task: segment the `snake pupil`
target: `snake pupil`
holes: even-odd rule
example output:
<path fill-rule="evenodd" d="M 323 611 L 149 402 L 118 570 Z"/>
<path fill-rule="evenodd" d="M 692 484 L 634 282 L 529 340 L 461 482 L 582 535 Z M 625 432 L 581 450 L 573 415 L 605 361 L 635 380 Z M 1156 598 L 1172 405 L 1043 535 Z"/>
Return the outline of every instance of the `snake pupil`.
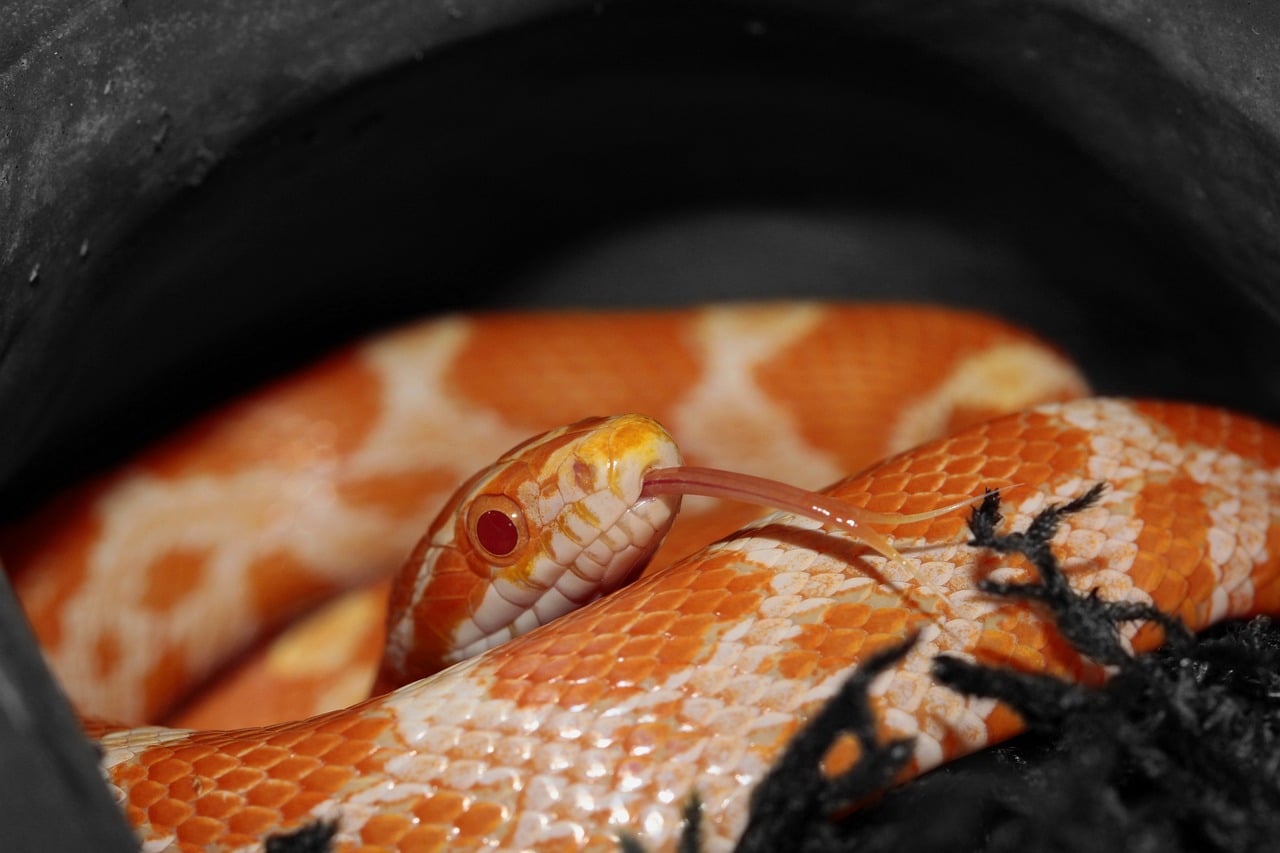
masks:
<path fill-rule="evenodd" d="M 478 542 L 484 549 L 496 556 L 507 556 L 516 549 L 519 539 L 519 530 L 515 522 L 508 514 L 496 509 L 490 509 L 480 514 L 475 523 L 475 535 Z"/>

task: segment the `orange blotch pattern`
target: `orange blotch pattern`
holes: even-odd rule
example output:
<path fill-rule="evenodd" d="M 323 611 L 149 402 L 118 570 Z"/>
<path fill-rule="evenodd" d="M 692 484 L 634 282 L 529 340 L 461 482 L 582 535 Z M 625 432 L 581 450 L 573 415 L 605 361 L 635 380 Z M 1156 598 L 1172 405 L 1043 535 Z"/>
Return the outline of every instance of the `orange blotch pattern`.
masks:
<path fill-rule="evenodd" d="M 0 531 L 0 556 L 37 637 L 45 649 L 56 649 L 62 641 L 62 620 L 68 604 L 78 593 L 87 576 L 90 557 L 102 531 L 101 520 L 93 508 L 110 481 L 103 482 L 75 489 L 59 497 L 30 517 Z"/>
<path fill-rule="evenodd" d="M 249 607 L 260 623 L 267 625 L 280 625 L 336 591 L 336 584 L 314 571 L 298 556 L 286 551 L 276 551 L 264 554 L 253 560 L 248 569 L 247 576 L 250 593 Z"/>
<path fill-rule="evenodd" d="M 166 719 L 164 724 L 189 729 L 239 728 L 302 719 L 365 699 L 384 644 L 384 619 L 387 582 L 352 594 L 337 605 L 345 615 L 354 595 L 367 602 L 368 620 L 356 625 L 344 618 L 334 621 L 334 607 L 318 612 L 269 643 L 254 649 L 206 690 L 197 691 Z M 338 680 L 344 684 L 358 681 L 363 687 L 342 701 L 334 703 Z M 325 631 L 323 654 L 316 647 L 312 632 Z M 304 666 L 296 666 L 294 650 L 312 655 Z M 333 636 L 339 629 L 346 632 Z"/>
<path fill-rule="evenodd" d="M 304 371 L 270 385 L 198 421 L 143 456 L 139 463 L 147 472 L 160 477 L 176 478 L 197 475 L 226 476 L 261 467 L 273 470 L 294 470 L 348 456 L 363 443 L 381 412 L 381 387 L 377 376 L 348 349 Z"/>
<path fill-rule="evenodd" d="M 820 767 L 822 774 L 828 778 L 837 778 L 852 769 L 861 758 L 863 753 L 860 742 L 849 734 L 841 733 L 834 741 L 821 760 Z"/>
<path fill-rule="evenodd" d="M 1032 411 L 995 420 L 889 459 L 869 472 L 843 481 L 831 491 L 856 506 L 879 512 L 922 512 L 982 494 L 984 489 L 1017 486 L 1003 494 L 1003 501 L 1013 504 L 1024 494 L 1054 478 L 1059 471 L 1080 471 L 1086 466 L 1090 451 L 1090 434 L 1086 430 L 1066 424 L 1051 415 Z M 949 541 L 963 534 L 971 510 L 965 507 L 938 518 L 897 525 L 890 529 L 894 539 L 921 538 L 927 541 Z M 1037 448 L 1028 460 L 1021 455 L 1027 447 Z"/>
<path fill-rule="evenodd" d="M 187 651 L 184 646 L 175 643 L 160 650 L 142 682 L 142 687 L 144 698 L 144 719 L 157 719 L 171 706 L 177 696 L 181 695 L 194 680 L 187 664 Z"/>
<path fill-rule="evenodd" d="M 1276 441 L 1274 429 L 1262 423 L 1238 416 L 1226 410 L 1207 406 L 1192 406 L 1150 401 L 1139 401 L 1134 404 L 1136 410 L 1162 426 L 1174 441 L 1184 446 L 1194 446 L 1236 454 L 1253 463 L 1266 468 L 1280 467 L 1280 444 Z"/>
<path fill-rule="evenodd" d="M 457 486 L 457 473 L 450 470 L 428 469 L 357 477 L 347 476 L 338 481 L 337 490 L 343 501 L 354 506 L 382 511 L 396 517 L 410 518 L 421 515 L 424 528 L 430 521 L 425 516 L 434 498 L 448 493 Z"/>
<path fill-rule="evenodd" d="M 921 306 L 884 305 L 876 306 L 832 306 L 825 310 L 819 323 L 787 349 L 756 369 L 755 381 L 778 406 L 790 412 L 806 442 L 835 454 L 845 469 L 853 472 L 886 454 L 895 422 L 894 416 L 909 403 L 932 390 L 949 375 L 958 361 L 1002 343 L 1033 343 L 1032 337 L 987 316 Z M 960 406 L 952 410 L 944 427 L 957 430 L 1004 413 L 987 407 Z M 825 394 L 795 394 L 796 376 L 805 376 L 808 388 L 839 389 Z M 1039 401 L 1027 400 L 1024 405 L 1061 398 L 1053 396 Z"/>
<path fill-rule="evenodd" d="M 144 594 L 139 600 L 142 607 L 157 613 L 163 613 L 186 601 L 188 597 L 197 592 L 205 581 L 207 562 L 211 552 L 210 548 L 174 548 L 155 558 L 145 569 L 147 581 Z"/>
<path fill-rule="evenodd" d="M 198 732 L 176 746 L 160 745 L 144 751 L 135 763 L 119 765 L 113 780 L 129 790 L 126 810 L 137 823 L 144 815 L 157 830 L 174 832 L 180 841 L 195 845 L 260 843 L 264 831 L 283 832 L 305 823 L 309 810 L 350 783 L 356 776 L 378 771 L 389 752 L 380 740 L 392 724 L 388 718 L 344 712 L 301 723 L 239 732 Z"/>
<path fill-rule="evenodd" d="M 1267 530 L 1266 543 L 1267 553 L 1272 556 L 1271 563 L 1260 563 L 1255 569 L 1251 577 L 1254 590 L 1254 607 L 1259 613 L 1280 614 L 1280 573 L 1273 564 L 1280 560 L 1280 524 L 1273 524 Z"/>
<path fill-rule="evenodd" d="M 507 421 L 533 431 L 578 420 L 587 415 L 629 412 L 666 413 L 687 394 L 699 375 L 698 358 L 690 343 L 670 331 L 686 322 L 688 314 L 669 312 L 635 313 L 569 312 L 543 315 L 497 314 L 479 318 L 454 364 L 454 372 L 445 380 L 451 394 L 484 406 L 499 404 Z"/>
<path fill-rule="evenodd" d="M 1130 574 L 1136 584 L 1151 595 L 1155 606 L 1165 612 L 1179 616 L 1193 631 L 1207 627 L 1210 598 L 1221 574 L 1211 565 L 1208 554 L 1207 535 L 1212 523 L 1205 504 L 1207 489 L 1184 476 L 1164 478 L 1149 478 L 1135 503 L 1134 512 L 1145 521 L 1137 542 L 1139 555 Z"/>

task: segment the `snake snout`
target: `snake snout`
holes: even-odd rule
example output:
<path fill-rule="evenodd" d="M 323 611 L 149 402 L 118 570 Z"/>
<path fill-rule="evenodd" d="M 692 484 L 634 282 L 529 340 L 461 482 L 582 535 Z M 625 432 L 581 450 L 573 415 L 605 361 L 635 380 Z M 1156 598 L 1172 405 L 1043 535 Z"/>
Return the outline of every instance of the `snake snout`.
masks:
<path fill-rule="evenodd" d="M 550 587 L 548 598 L 557 602 L 556 609 L 566 612 L 618 587 L 640 570 L 665 537 L 680 507 L 680 495 L 651 496 L 644 492 L 646 474 L 653 470 L 681 464 L 681 455 L 673 438 L 657 421 L 642 415 L 628 414 L 599 419 L 571 454 L 576 494 L 568 495 L 552 526 L 554 533 L 547 538 L 551 559 L 563 569 Z"/>

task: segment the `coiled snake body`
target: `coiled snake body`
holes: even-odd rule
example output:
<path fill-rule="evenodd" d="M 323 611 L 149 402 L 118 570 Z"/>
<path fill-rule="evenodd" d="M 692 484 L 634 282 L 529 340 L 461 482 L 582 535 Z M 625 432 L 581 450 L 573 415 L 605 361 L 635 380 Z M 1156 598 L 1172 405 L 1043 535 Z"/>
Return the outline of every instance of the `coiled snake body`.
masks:
<path fill-rule="evenodd" d="M 1073 588 L 1116 601 L 1150 604 L 1198 629 L 1223 618 L 1276 610 L 1280 602 L 1280 432 L 1247 418 L 1197 406 L 1083 398 L 1080 377 L 1051 350 L 993 320 L 938 310 L 797 305 L 705 309 L 681 314 L 547 318 L 555 330 L 514 317 L 443 321 L 358 348 L 191 429 L 123 471 L 61 500 L 0 540 L 18 588 L 53 663 L 82 711 L 126 720 L 158 715 L 211 669 L 224 647 L 242 647 L 291 608 L 382 571 L 444 485 L 485 460 L 458 451 L 459 428 L 484 457 L 538 429 L 597 411 L 647 411 L 666 423 L 693 461 L 814 485 L 934 434 L 946 434 L 835 484 L 829 494 L 873 513 L 927 514 L 998 489 L 1008 529 L 1023 529 L 1038 512 L 1103 484 L 1098 503 L 1064 519 L 1052 545 Z M 1070 647 L 1040 608 L 980 591 L 978 581 L 1033 582 L 1027 562 L 969 545 L 963 508 L 880 530 L 903 558 L 890 561 L 855 533 L 780 512 L 671 565 L 672 550 L 712 534 L 679 527 L 644 577 L 582 608 L 427 679 L 345 709 L 264 728 L 198 732 L 147 727 L 104 735 L 104 771 L 148 849 L 259 849 L 266 837 L 331 822 L 338 849 L 613 849 L 624 831 L 656 850 L 673 846 L 690 793 L 703 802 L 705 846 L 723 850 L 743 831 L 751 791 L 800 728 L 868 655 L 916 634 L 911 651 L 875 680 L 870 696 L 882 737 L 913 737 L 913 774 L 1016 733 L 1021 721 L 1000 703 L 951 692 L 930 675 L 937 654 L 1096 681 L 1105 673 Z M 561 486 L 533 486 L 544 502 L 574 486 L 656 504 L 658 515 L 624 525 L 638 535 L 664 526 L 671 499 L 642 497 L 644 471 L 672 463 L 660 430 L 611 443 L 644 456 L 631 475 L 626 463 L 560 468 Z M 489 621 L 482 597 L 520 598 L 459 587 L 429 633 L 453 637 L 458 620 Z M 488 511 L 462 496 L 427 538 L 457 550 Z M 568 338 L 617 341 L 611 365 L 554 355 Z M 653 550 L 643 540 L 598 542 L 573 525 L 606 512 L 601 501 L 555 528 L 612 552 Z M 425 630 L 391 623 L 393 669 L 415 674 L 406 643 Z M 484 542 L 541 546 L 556 562 L 558 544 L 538 526 Z M 589 599 L 573 569 L 551 585 L 566 599 Z M 1151 647 L 1160 632 L 1133 624 L 1123 638 L 1135 651 Z M 583 383 L 555 397 L 539 386 L 563 370 Z M 213 613 L 211 635 L 183 621 L 198 606 Z M 195 508 L 209 511 L 183 530 L 165 524 Z M 398 595 L 402 612 L 417 606 L 413 583 Z M 248 628 L 223 617 L 237 608 L 249 610 Z M 242 542 L 224 539 L 239 523 L 249 531 Z M 294 502 L 319 524 L 303 529 Z M 248 499 L 266 481 L 272 496 Z M 132 606 L 137 624 L 115 616 Z"/>

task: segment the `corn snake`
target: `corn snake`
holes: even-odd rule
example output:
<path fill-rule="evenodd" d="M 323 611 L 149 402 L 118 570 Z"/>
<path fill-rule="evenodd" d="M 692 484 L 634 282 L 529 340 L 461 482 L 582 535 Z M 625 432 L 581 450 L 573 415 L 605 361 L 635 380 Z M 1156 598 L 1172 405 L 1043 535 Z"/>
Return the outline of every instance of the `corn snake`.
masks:
<path fill-rule="evenodd" d="M 773 520 L 560 622 L 558 629 L 516 641 L 434 680 L 425 700 L 411 689 L 347 712 L 258 734 L 156 735 L 145 749 L 119 735 L 108 760 L 130 757 L 111 770 L 136 822 L 149 815 L 157 846 L 176 836 L 194 845 L 248 843 L 316 816 L 336 819 L 349 842 L 462 846 L 500 838 L 503 846 L 610 845 L 623 825 L 658 847 L 672 842 L 683 794 L 695 788 L 708 806 L 707 846 L 723 846 L 740 830 L 751 784 L 854 660 L 917 627 L 925 639 L 876 691 L 886 733 L 914 733 L 916 772 L 1016 730 L 1016 718 L 990 701 L 964 699 L 928 682 L 928 661 L 940 650 L 977 645 L 977 657 L 1093 679 L 1102 674 L 1055 640 L 1053 629 L 1025 607 L 991 602 L 971 589 L 975 575 L 1017 579 L 1026 571 L 963 546 L 963 513 L 893 529 L 920 575 L 892 577 L 893 567 L 805 521 Z M 1111 401 L 1083 401 L 1012 416 L 901 457 L 836 487 L 848 501 L 883 511 L 923 511 L 990 486 L 1013 486 L 1005 497 L 1012 525 L 1100 480 L 1111 485 L 1103 504 L 1072 519 L 1057 541 L 1075 583 L 1119 600 L 1152 600 L 1199 627 L 1224 615 L 1276 608 L 1266 557 L 1275 546 L 1276 433 L 1260 425 L 1208 410 Z M 647 408 L 679 423 L 710 408 L 694 404 L 700 391 L 718 407 L 734 406 L 726 387 L 746 398 L 737 411 L 767 412 L 740 377 L 759 379 L 799 341 L 832 326 L 820 348 L 795 357 L 813 373 L 834 370 L 834 346 L 899 344 L 888 363 L 905 373 L 918 361 L 936 373 L 915 396 L 915 421 L 932 419 L 937 433 L 995 414 L 987 408 L 966 409 L 974 391 L 999 387 L 1010 372 L 1050 376 L 1043 384 L 1014 375 L 1022 397 L 991 406 L 1011 409 L 1083 393 L 1082 382 L 1055 354 L 990 321 L 938 311 L 904 342 L 908 311 L 802 307 L 710 310 L 693 316 L 707 338 L 705 361 L 734 361 L 701 389 L 649 388 L 672 398 Z M 880 446 L 856 448 L 851 461 L 798 452 L 816 473 L 786 463 L 782 479 L 817 482 L 922 438 L 888 417 L 868 428 Z M 47 642 L 59 639 L 57 619 L 41 627 L 41 599 L 56 613 L 70 593 L 18 564 L 17 584 Z M 156 713 L 170 699 L 158 694 L 139 705 L 86 694 L 76 697 L 83 708 L 124 718 Z M 152 664 L 127 683 L 195 681 L 199 667 Z M 227 449 L 197 427 L 209 451 L 201 474 L 231 470 Z M 191 475 L 174 446 L 143 463 L 166 474 Z M 944 344 L 969 350 L 944 362 L 968 364 L 977 377 L 957 378 L 940 367 Z M 410 774 L 394 792 L 356 780 L 366 773 Z M 755 342 L 755 353 L 715 349 L 715 335 Z M 862 340 L 847 330 L 859 310 L 869 313 L 871 332 Z M 644 351 L 670 315 L 633 334 Z M 248 457 L 298 459 L 266 441 Z M 35 553 L 29 538 L 18 535 L 6 555 Z M 348 376 L 338 399 L 350 403 L 361 378 Z M 476 417 L 471 438 L 486 431 L 513 438 Z M 733 434 L 712 420 L 708 445 Z M 578 334 L 598 338 L 602 331 L 577 317 Z M 507 384 L 490 396 L 518 409 Z M 832 420 L 852 420 L 847 409 L 827 402 Z M 564 329 L 534 333 L 543 341 L 572 335 Z M 91 498 L 122 488 L 118 483 L 89 488 Z M 371 485 L 361 480 L 346 491 L 362 498 Z M 455 347 L 468 335 L 442 325 Z M 1141 630 L 1131 640 L 1139 648 L 1153 639 Z M 340 408 L 318 404 L 330 420 Z M 177 593 L 152 594 L 168 605 Z M 328 795 L 343 790 L 341 807 Z"/>

